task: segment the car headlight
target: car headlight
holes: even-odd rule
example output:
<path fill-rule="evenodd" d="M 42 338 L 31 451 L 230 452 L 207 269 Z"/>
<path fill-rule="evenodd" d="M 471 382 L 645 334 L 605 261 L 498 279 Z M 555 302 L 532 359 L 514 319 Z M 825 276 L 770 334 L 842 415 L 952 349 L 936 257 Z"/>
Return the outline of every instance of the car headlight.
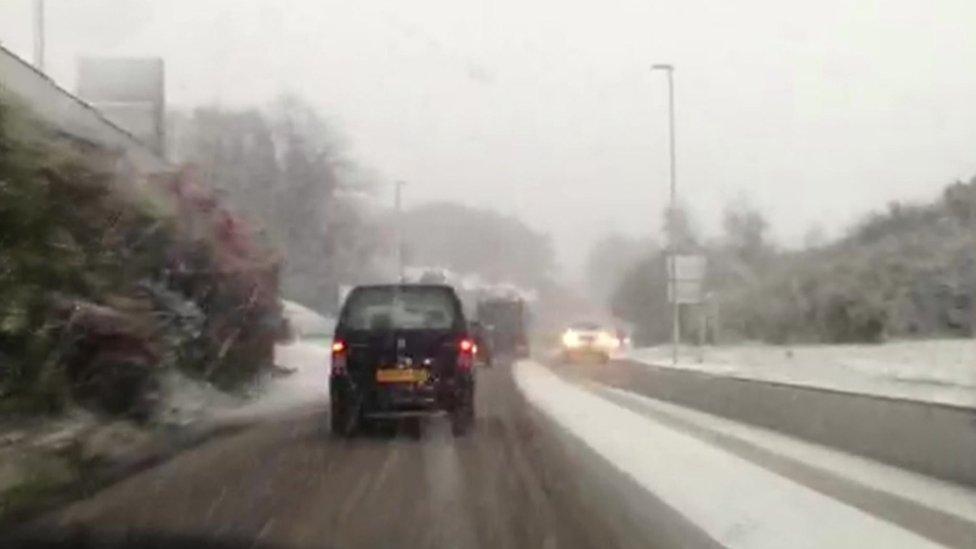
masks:
<path fill-rule="evenodd" d="M 580 346 L 580 342 L 578 334 L 568 329 L 562 336 L 562 342 L 565 347 L 570 348 L 576 348 Z"/>

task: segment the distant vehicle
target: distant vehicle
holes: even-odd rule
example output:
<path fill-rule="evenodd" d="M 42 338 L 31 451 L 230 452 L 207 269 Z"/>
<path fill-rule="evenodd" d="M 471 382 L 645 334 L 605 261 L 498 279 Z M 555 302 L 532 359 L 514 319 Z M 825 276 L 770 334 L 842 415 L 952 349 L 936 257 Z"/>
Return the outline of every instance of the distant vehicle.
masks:
<path fill-rule="evenodd" d="M 611 353 L 619 348 L 622 343 L 620 338 L 614 330 L 593 322 L 579 322 L 573 324 L 564 331 L 561 338 L 562 354 L 563 359 L 569 362 L 575 362 L 584 359 L 595 359 L 602 363 L 609 362 Z"/>
<path fill-rule="evenodd" d="M 490 332 L 478 321 L 471 321 L 469 324 L 469 330 L 474 341 L 477 346 L 476 363 L 479 366 L 491 367 L 493 364 L 493 359 L 490 338 Z"/>
<path fill-rule="evenodd" d="M 529 356 L 529 347 L 527 335 L 527 312 L 525 302 L 522 298 L 490 298 L 478 302 L 476 309 L 477 319 L 487 335 L 488 344 L 494 357 L 519 358 L 525 358 Z"/>
<path fill-rule="evenodd" d="M 352 290 L 342 308 L 333 339 L 330 379 L 331 428 L 334 433 L 346 436 L 354 434 L 363 419 L 408 417 L 446 412 L 450 415 L 454 435 L 464 435 L 473 426 L 475 383 L 474 369 L 477 346 L 470 334 L 460 301 L 452 288 L 444 285 L 399 284 L 389 285 L 360 286 Z"/>

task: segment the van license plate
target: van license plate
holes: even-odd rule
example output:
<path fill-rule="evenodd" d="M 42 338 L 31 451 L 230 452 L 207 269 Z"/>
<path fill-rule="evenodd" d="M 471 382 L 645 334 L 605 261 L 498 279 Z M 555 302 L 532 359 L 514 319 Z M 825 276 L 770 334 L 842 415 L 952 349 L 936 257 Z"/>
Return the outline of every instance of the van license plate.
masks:
<path fill-rule="evenodd" d="M 378 369 L 376 372 L 376 381 L 380 383 L 422 383 L 428 380 L 428 371 L 421 369 Z"/>

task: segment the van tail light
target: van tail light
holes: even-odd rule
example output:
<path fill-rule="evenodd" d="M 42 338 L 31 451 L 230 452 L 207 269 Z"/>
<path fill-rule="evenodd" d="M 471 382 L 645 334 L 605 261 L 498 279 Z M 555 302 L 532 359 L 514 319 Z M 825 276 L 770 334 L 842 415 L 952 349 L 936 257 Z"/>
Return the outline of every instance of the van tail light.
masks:
<path fill-rule="evenodd" d="M 457 365 L 459 370 L 464 371 L 469 371 L 473 369 L 475 357 L 478 351 L 478 347 L 474 340 L 470 338 L 462 338 L 458 344 L 458 356 Z"/>
<path fill-rule="evenodd" d="M 348 347 L 345 341 L 337 338 L 332 344 L 331 365 L 331 370 L 330 374 L 333 376 L 339 375 L 343 375 L 346 373 L 348 353 Z"/>

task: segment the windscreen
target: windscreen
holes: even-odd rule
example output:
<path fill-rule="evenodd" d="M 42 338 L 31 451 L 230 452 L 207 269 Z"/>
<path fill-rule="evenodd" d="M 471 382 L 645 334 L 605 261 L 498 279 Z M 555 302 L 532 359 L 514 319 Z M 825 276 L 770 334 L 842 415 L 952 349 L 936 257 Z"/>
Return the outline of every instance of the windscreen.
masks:
<path fill-rule="evenodd" d="M 976 547 L 976 0 L 0 0 L 0 547 L 138 546 L 407 548 L 796 547 Z M 7 536 L 35 533 L 60 538 L 8 543 Z M 124 469 L 125 483 L 103 483 Z"/>
<path fill-rule="evenodd" d="M 357 289 L 350 296 L 344 311 L 341 325 L 350 330 L 412 330 L 448 329 L 455 325 L 457 318 L 457 305 L 448 289 L 434 287 L 378 287 Z"/>

